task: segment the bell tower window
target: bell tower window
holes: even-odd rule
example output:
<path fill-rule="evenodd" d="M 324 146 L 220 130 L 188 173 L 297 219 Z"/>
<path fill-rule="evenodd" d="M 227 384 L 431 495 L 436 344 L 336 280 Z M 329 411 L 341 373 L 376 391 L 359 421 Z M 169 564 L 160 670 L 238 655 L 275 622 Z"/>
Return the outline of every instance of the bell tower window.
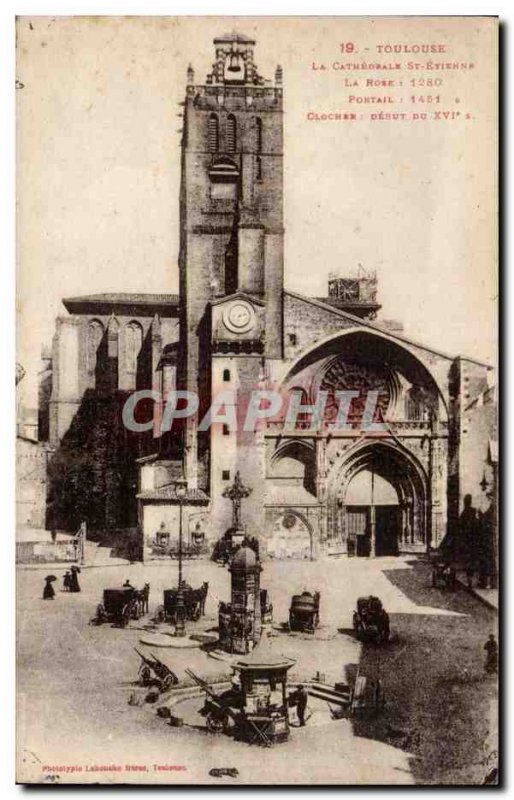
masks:
<path fill-rule="evenodd" d="M 256 156 L 256 180 L 258 181 L 262 181 L 262 160 L 260 156 Z"/>
<path fill-rule="evenodd" d="M 217 152 L 219 148 L 219 124 L 218 117 L 214 114 L 210 114 L 208 122 L 208 147 L 210 152 Z"/>
<path fill-rule="evenodd" d="M 234 116 L 230 114 L 227 119 L 226 132 L 226 148 L 227 152 L 233 153 L 236 151 L 237 137 L 237 129 L 236 120 Z"/>

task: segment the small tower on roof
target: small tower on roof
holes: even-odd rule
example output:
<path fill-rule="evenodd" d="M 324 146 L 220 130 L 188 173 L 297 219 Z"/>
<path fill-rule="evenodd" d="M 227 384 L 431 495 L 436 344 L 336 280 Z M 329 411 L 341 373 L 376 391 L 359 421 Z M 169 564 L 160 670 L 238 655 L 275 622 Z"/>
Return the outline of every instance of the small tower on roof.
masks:
<path fill-rule="evenodd" d="M 265 81 L 258 73 L 254 61 L 254 54 L 255 40 L 241 33 L 233 32 L 221 36 L 214 39 L 216 60 L 213 66 L 211 74 L 207 76 L 207 83 L 231 85 L 264 85 Z"/>
<path fill-rule="evenodd" d="M 377 300 L 377 294 L 378 282 L 376 272 L 365 269 L 359 264 L 357 269 L 343 274 L 339 272 L 330 272 L 328 278 L 328 302 L 342 310 L 364 319 L 370 320 L 374 319 L 381 307 Z"/>

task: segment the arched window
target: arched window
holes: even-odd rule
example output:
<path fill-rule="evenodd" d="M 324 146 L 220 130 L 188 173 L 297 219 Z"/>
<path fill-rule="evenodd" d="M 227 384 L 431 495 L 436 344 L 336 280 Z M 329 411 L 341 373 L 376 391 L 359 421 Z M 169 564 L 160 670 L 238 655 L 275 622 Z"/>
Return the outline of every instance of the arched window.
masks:
<path fill-rule="evenodd" d="M 227 152 L 232 152 L 232 153 L 236 151 L 237 137 L 237 131 L 236 120 L 234 116 L 230 114 L 227 119 L 226 132 L 226 148 Z"/>
<path fill-rule="evenodd" d="M 126 330 L 126 368 L 128 372 L 135 373 L 137 372 L 138 357 L 141 350 L 143 339 L 143 334 L 141 326 L 138 322 L 133 321 L 128 324 Z"/>
<path fill-rule="evenodd" d="M 90 374 L 94 373 L 96 369 L 97 359 L 97 352 L 104 334 L 104 328 L 101 322 L 97 320 L 91 320 L 88 325 L 87 340 L 87 369 Z"/>
<path fill-rule="evenodd" d="M 110 359 L 118 359 L 119 351 L 119 322 L 112 315 L 108 324 L 108 345 L 107 354 Z"/>
<path fill-rule="evenodd" d="M 262 160 L 260 156 L 256 156 L 256 180 L 261 182 L 262 178 Z"/>
<path fill-rule="evenodd" d="M 262 119 L 257 117 L 255 122 L 256 126 L 256 152 L 261 154 L 262 150 Z"/>
<path fill-rule="evenodd" d="M 208 125 L 208 147 L 210 152 L 217 152 L 219 149 L 219 124 L 218 117 L 213 113 L 209 116 Z"/>
<path fill-rule="evenodd" d="M 428 418 L 428 409 L 424 401 L 422 393 L 418 387 L 413 386 L 406 392 L 405 403 L 405 416 L 407 420 L 418 421 L 426 421 Z"/>
<path fill-rule="evenodd" d="M 231 380 L 230 371 L 229 369 L 224 369 L 223 372 L 223 380 L 224 382 L 228 382 Z"/>

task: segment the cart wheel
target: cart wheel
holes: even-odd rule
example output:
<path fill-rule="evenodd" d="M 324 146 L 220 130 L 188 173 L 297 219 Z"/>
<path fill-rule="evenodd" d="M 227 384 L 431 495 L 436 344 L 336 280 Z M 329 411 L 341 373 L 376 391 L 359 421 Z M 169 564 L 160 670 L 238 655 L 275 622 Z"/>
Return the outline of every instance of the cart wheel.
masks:
<path fill-rule="evenodd" d="M 224 719 L 214 712 L 210 712 L 206 719 L 206 724 L 209 731 L 213 733 L 222 733 L 225 729 L 226 723 Z"/>
<path fill-rule="evenodd" d="M 139 673 L 139 681 L 141 686 L 147 686 L 151 685 L 152 677 L 152 671 L 148 665 L 143 664 L 140 668 Z"/>
<path fill-rule="evenodd" d="M 163 605 L 159 606 L 158 606 L 155 613 L 155 617 L 158 622 L 164 622 L 166 617 L 165 613 L 165 609 Z"/>
<path fill-rule="evenodd" d="M 120 619 L 120 624 L 123 628 L 127 625 L 131 617 L 131 607 L 129 603 L 128 603 L 123 606 Z"/>
<path fill-rule="evenodd" d="M 98 604 L 96 610 L 96 618 L 99 624 L 106 620 L 106 615 L 104 607 L 102 604 Z"/>

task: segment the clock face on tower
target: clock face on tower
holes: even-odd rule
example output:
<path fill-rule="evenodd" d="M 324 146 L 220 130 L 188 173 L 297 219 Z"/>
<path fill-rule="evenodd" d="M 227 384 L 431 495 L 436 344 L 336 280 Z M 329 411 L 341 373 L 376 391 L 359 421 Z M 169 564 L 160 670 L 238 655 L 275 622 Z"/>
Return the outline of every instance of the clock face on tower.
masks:
<path fill-rule="evenodd" d="M 230 304 L 223 312 L 223 321 L 228 330 L 234 333 L 246 333 L 254 326 L 255 316 L 254 310 L 250 303 L 243 300 L 237 300 Z"/>

